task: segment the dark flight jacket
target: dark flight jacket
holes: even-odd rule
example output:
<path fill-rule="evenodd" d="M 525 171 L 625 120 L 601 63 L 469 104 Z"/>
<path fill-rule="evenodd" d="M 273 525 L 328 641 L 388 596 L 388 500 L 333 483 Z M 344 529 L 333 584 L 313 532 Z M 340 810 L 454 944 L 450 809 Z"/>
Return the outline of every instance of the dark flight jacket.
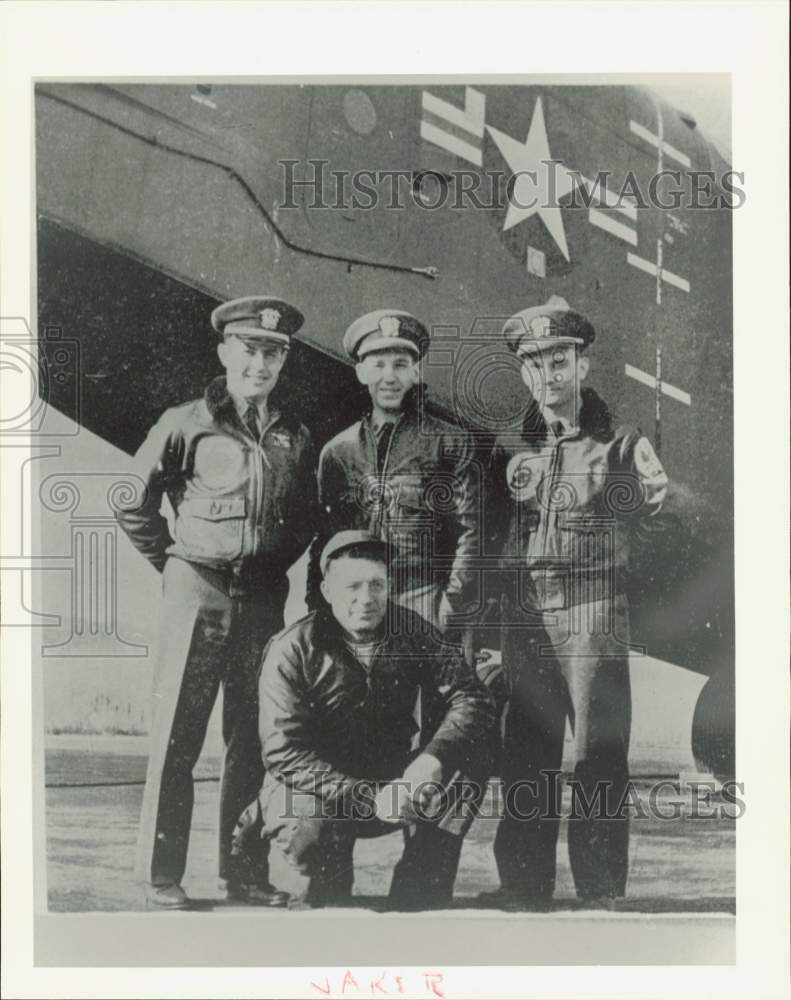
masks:
<path fill-rule="evenodd" d="M 317 564 L 322 545 L 337 531 L 356 528 L 369 530 L 392 544 L 396 552 L 390 571 L 397 593 L 435 584 L 444 590 L 455 611 L 476 605 L 480 597 L 472 561 L 479 555 L 481 474 L 474 460 L 474 447 L 468 432 L 425 411 L 422 394 L 411 393 L 394 427 L 381 469 L 377 460 L 377 439 L 368 415 L 325 444 L 319 459 L 318 480 L 322 519 L 319 539 L 313 549 L 308 584 L 308 605 L 313 606 L 319 578 Z"/>
<path fill-rule="evenodd" d="M 227 581 L 230 595 L 242 595 L 265 584 L 282 582 L 288 569 L 308 546 L 316 526 L 314 450 L 309 432 L 301 423 L 273 408 L 258 443 L 240 419 L 232 397 L 228 394 L 224 376 L 210 383 L 203 398 L 167 410 L 154 426 L 135 456 L 135 470 L 147 487 L 140 505 L 117 512 L 118 521 L 137 549 L 160 571 L 171 555 L 219 572 Z M 159 510 L 163 495 L 167 495 L 174 513 L 173 534 Z"/>
<path fill-rule="evenodd" d="M 388 781 L 401 774 L 409 759 L 411 738 L 417 729 L 413 713 L 418 687 L 441 698 L 446 712 L 424 750 L 441 760 L 446 779 L 456 768 L 472 774 L 480 771 L 489 747 L 494 715 L 492 699 L 471 668 L 434 633 L 426 634 L 425 623 L 412 612 L 390 603 L 386 616 L 387 632 L 367 671 L 346 645 L 341 628 L 328 609 L 313 612 L 274 637 L 265 651 L 259 685 L 260 733 L 267 776 L 264 784 L 277 780 L 331 803 L 354 793 L 357 781 Z"/>

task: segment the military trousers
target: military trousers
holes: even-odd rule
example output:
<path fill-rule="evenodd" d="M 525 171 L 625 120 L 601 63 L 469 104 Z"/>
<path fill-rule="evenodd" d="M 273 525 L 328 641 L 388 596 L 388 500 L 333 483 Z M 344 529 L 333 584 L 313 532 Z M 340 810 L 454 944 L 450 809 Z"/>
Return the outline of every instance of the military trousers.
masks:
<path fill-rule="evenodd" d="M 283 627 L 283 609 L 287 592 L 286 580 L 252 596 L 230 597 L 220 576 L 179 558 L 169 558 L 163 573 L 163 594 L 153 687 L 153 710 L 148 765 L 139 830 L 136 871 L 139 880 L 155 884 L 180 883 L 185 871 L 194 798 L 192 772 L 198 760 L 219 689 L 223 692 L 222 729 L 224 756 L 220 792 L 219 842 L 219 876 L 225 879 L 236 878 L 230 856 L 233 830 L 240 813 L 259 792 L 264 772 L 258 726 L 258 678 L 264 647 L 272 635 Z M 263 844 L 255 879 L 260 885 L 267 882 L 266 852 Z"/>
<path fill-rule="evenodd" d="M 473 627 L 468 625 L 443 629 L 439 614 L 439 607 L 443 592 L 438 586 L 430 585 L 401 592 L 394 597 L 398 604 L 420 615 L 439 635 L 444 650 L 453 646 L 469 665 L 474 668 Z M 416 753 L 427 744 L 442 721 L 446 708 L 442 699 L 437 692 L 425 692 L 421 690 L 418 694 L 413 715 L 418 728 L 415 735 L 412 750 Z M 480 747 L 480 766 L 474 774 L 460 776 L 461 782 L 470 781 L 483 788 L 491 773 L 491 764 L 494 757 L 497 734 L 493 729 L 489 739 Z M 457 829 L 467 832 L 477 810 L 477 806 L 470 811 L 467 823 L 459 825 Z"/>
<path fill-rule="evenodd" d="M 471 627 L 444 630 L 440 621 L 439 607 L 443 592 L 438 586 L 428 585 L 395 594 L 395 601 L 403 607 L 419 615 L 424 621 L 427 635 L 432 631 L 438 636 L 438 653 L 448 651 L 448 647 L 455 647 L 469 665 L 473 663 L 473 651 L 472 647 L 473 631 Z M 418 729 L 412 749 L 428 743 L 444 715 L 445 708 L 440 697 L 419 690 L 416 702 L 414 716 Z"/>
<path fill-rule="evenodd" d="M 404 829 L 374 817 L 358 818 L 351 816 L 338 818 L 328 813 L 317 796 L 293 791 L 284 783 L 267 777 L 260 797 L 264 836 L 271 844 L 271 881 L 278 889 L 288 892 L 294 902 L 304 902 L 316 906 L 350 904 L 354 878 L 353 851 L 356 840 L 401 833 L 404 841 L 404 852 L 394 868 L 387 901 L 392 908 L 409 910 L 449 906 L 464 838 L 441 829 L 434 822 L 417 822 Z"/>
<path fill-rule="evenodd" d="M 625 894 L 628 866 L 628 816 L 618 809 L 628 791 L 628 757 L 631 721 L 631 702 L 628 657 L 628 606 L 624 595 L 617 594 L 551 612 L 521 612 L 509 606 L 502 636 L 503 663 L 512 687 L 505 717 L 500 775 L 503 781 L 504 814 L 497 831 L 494 850 L 501 884 L 521 897 L 547 899 L 553 895 L 556 873 L 556 852 L 562 808 L 561 768 L 567 717 L 574 735 L 574 757 L 571 787 L 577 803 L 576 816 L 569 807 L 568 848 L 576 890 L 579 897 L 616 897 Z"/>

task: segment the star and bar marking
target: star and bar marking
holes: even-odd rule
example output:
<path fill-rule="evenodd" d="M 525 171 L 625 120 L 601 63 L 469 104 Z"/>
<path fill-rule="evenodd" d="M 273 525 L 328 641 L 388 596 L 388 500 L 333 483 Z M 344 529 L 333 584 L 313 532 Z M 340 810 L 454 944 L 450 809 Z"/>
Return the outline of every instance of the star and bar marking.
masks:
<path fill-rule="evenodd" d="M 537 97 L 526 139 L 522 143 L 485 122 L 485 94 L 467 86 L 463 109 L 424 91 L 422 97 L 421 138 L 478 166 L 482 166 L 482 141 L 485 130 L 491 136 L 516 179 L 503 224 L 504 233 L 537 214 L 566 260 L 571 260 L 559 201 L 582 185 L 597 204 L 588 207 L 588 222 L 634 247 L 638 245 L 636 204 L 632 200 L 615 194 L 597 181 L 593 181 L 552 158 L 541 97 Z M 689 294 L 691 282 L 664 267 L 662 242 L 658 240 L 656 262 L 628 250 L 626 264 L 655 277 L 657 305 L 661 304 L 663 282 Z M 658 132 L 654 133 L 634 120 L 629 121 L 630 131 L 657 148 L 659 171 L 666 155 L 690 169 L 691 159 L 664 140 L 661 112 L 658 117 Z M 624 374 L 656 390 L 658 413 L 660 396 L 664 394 L 690 406 L 690 395 L 661 379 L 661 351 L 659 347 L 655 376 L 627 364 Z M 527 247 L 527 271 L 544 277 L 545 265 L 541 251 Z M 603 209 L 622 214 L 625 222 Z M 442 122 L 442 128 L 432 122 L 431 117 Z"/>

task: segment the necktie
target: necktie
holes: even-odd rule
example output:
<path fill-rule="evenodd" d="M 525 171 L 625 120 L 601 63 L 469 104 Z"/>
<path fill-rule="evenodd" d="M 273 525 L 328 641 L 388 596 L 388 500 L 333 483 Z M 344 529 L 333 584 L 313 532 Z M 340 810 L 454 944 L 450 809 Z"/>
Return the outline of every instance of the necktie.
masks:
<path fill-rule="evenodd" d="M 256 407 L 254 404 L 250 404 L 245 414 L 244 421 L 245 425 L 248 429 L 256 441 L 258 441 L 260 436 L 260 431 L 258 421 L 258 412 Z"/>
<path fill-rule="evenodd" d="M 380 472 L 383 468 L 394 426 L 392 423 L 386 423 L 377 431 L 377 461 L 378 469 Z"/>

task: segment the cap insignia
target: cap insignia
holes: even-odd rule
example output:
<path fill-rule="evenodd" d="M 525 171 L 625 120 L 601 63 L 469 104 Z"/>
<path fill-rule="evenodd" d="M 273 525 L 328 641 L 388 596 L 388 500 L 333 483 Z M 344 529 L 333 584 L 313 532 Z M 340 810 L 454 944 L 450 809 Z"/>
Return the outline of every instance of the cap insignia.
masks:
<path fill-rule="evenodd" d="M 260 320 L 262 329 L 276 331 L 278 327 L 281 317 L 279 310 L 272 308 L 266 308 L 260 312 Z"/>
<path fill-rule="evenodd" d="M 553 323 L 549 316 L 536 316 L 529 322 L 529 335 L 534 339 L 544 339 L 553 336 Z"/>
<path fill-rule="evenodd" d="M 398 317 L 392 316 L 385 316 L 379 322 L 379 328 L 383 337 L 398 337 L 400 328 L 399 320 Z"/>

